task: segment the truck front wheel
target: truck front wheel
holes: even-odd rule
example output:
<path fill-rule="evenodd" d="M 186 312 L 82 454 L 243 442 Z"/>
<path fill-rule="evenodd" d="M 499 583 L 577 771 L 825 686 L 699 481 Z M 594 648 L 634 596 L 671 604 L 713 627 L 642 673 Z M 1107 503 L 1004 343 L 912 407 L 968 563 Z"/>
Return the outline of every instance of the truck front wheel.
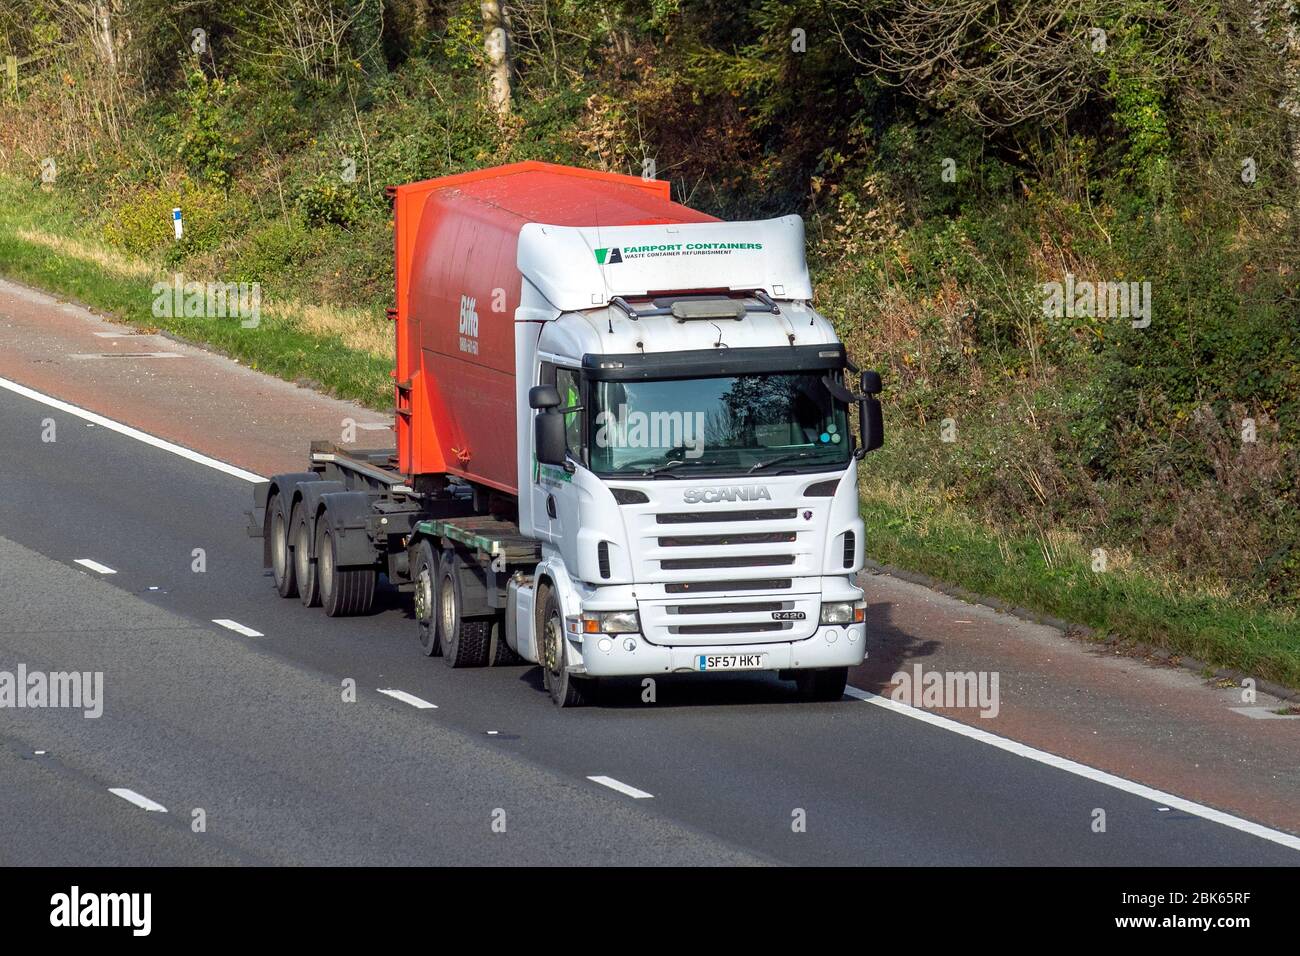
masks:
<path fill-rule="evenodd" d="M 848 668 L 844 667 L 797 671 L 795 677 L 797 690 L 801 698 L 811 701 L 837 701 L 842 698 L 847 684 Z"/>
<path fill-rule="evenodd" d="M 580 706 L 586 702 L 587 694 L 584 680 L 573 676 L 567 670 L 564 623 L 557 597 L 552 589 L 546 588 L 543 616 L 543 631 L 541 637 L 541 659 L 544 683 L 554 703 L 560 708 Z"/>

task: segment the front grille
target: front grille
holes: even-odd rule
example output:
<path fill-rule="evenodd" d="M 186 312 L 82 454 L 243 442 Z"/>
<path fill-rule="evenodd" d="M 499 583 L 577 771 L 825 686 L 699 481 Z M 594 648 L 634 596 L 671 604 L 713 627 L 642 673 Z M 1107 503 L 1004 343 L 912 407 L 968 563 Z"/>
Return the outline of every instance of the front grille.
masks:
<path fill-rule="evenodd" d="M 798 538 L 795 531 L 787 532 L 739 533 L 728 535 L 698 535 L 659 537 L 658 544 L 662 547 L 716 546 L 727 545 L 781 543 L 795 542 Z"/>
<path fill-rule="evenodd" d="M 742 603 L 708 604 L 685 604 L 668 608 L 669 612 L 681 615 L 690 615 L 773 612 L 787 609 L 785 602 L 746 602 Z"/>
<path fill-rule="evenodd" d="M 754 510 L 682 513 L 661 513 L 655 516 L 658 524 L 680 524 L 748 521 L 793 520 L 798 512 L 794 509 L 765 509 L 763 510 Z"/>
<path fill-rule="evenodd" d="M 736 555 L 736 556 L 701 558 L 662 559 L 660 563 L 663 570 L 693 570 L 727 568 L 777 566 L 793 564 L 795 560 L 794 555 L 756 555 L 746 556 Z"/>
<path fill-rule="evenodd" d="M 670 631 L 677 634 L 690 635 L 726 634 L 768 632 L 790 629 L 790 625 L 784 622 L 765 622 L 745 623 L 726 623 L 695 625 L 682 625 L 670 627 Z"/>
<path fill-rule="evenodd" d="M 789 589 L 792 585 L 792 579 L 763 579 L 761 580 L 740 580 L 670 583 L 665 585 L 665 592 L 672 594 L 751 590 L 772 590 Z"/>

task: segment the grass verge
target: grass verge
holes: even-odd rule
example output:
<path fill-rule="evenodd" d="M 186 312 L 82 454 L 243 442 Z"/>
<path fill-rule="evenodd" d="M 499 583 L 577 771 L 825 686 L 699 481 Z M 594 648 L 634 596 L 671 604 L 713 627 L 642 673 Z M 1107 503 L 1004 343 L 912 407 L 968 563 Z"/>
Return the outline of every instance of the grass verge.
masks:
<path fill-rule="evenodd" d="M 937 494 L 864 480 L 861 495 L 869 552 L 878 561 L 919 572 L 975 593 L 1091 627 L 1099 633 L 1193 657 L 1211 666 L 1235 669 L 1253 677 L 1300 689 L 1300 620 L 1293 611 L 1259 607 L 1200 590 L 1175 577 L 1140 567 L 1122 555 L 1111 555 L 1104 571 L 1094 571 L 1095 555 L 1076 538 L 1068 534 L 1008 535 L 984 526 L 944 502 Z"/>
<path fill-rule="evenodd" d="M 276 299 L 264 288 L 261 319 L 255 328 L 244 328 L 239 320 L 153 316 L 154 282 L 172 280 L 160 267 L 125 256 L 105 246 L 79 218 L 77 211 L 66 200 L 10 178 L 0 177 L 0 275 L 77 301 L 112 316 L 116 320 L 144 330 L 163 330 L 192 343 L 215 349 L 255 369 L 379 409 L 392 407 L 391 353 L 353 346 L 350 342 L 380 343 L 389 338 L 377 328 L 386 319 L 357 310 L 321 308 L 287 299 Z M 206 280 L 214 277 L 185 276 L 186 280 Z"/>

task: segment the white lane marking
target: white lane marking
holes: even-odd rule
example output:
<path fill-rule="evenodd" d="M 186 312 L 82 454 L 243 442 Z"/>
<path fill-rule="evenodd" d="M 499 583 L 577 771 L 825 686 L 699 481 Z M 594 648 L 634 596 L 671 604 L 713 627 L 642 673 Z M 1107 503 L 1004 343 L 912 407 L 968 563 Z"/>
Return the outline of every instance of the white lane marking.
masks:
<path fill-rule="evenodd" d="M 357 423 L 356 426 L 358 429 L 371 431 L 390 430 L 393 426 L 388 423 Z"/>
<path fill-rule="evenodd" d="M 109 788 L 109 792 L 147 811 L 167 813 L 166 807 L 154 801 L 127 788 Z"/>
<path fill-rule="evenodd" d="M 88 569 L 104 575 L 117 573 L 114 569 L 87 558 L 83 558 L 74 560 L 75 564 L 82 566 Z"/>
<path fill-rule="evenodd" d="M 410 705 L 419 709 L 437 709 L 437 705 L 431 703 L 401 690 L 378 688 L 378 692 Z"/>
<path fill-rule="evenodd" d="M 1254 719 L 1272 719 L 1293 720 L 1300 719 L 1300 714 L 1279 714 L 1268 708 L 1256 706 L 1257 707 L 1232 707 L 1228 709 L 1233 712 Z"/>
<path fill-rule="evenodd" d="M 87 421 L 104 427 L 149 445 L 229 475 L 251 482 L 260 482 L 266 480 L 263 476 L 245 470 L 160 438 L 3 378 L 0 378 L 0 387 Z"/>
<path fill-rule="evenodd" d="M 610 788 L 635 799 L 653 798 L 653 795 L 608 776 L 600 775 L 586 777 L 591 781 Z"/>
<path fill-rule="evenodd" d="M 918 708 L 849 686 L 844 692 L 849 696 L 896 713 L 961 735 L 1011 753 L 1157 803 L 1246 833 L 1300 852 L 1300 838 L 1194 802 L 1029 746 Z"/>
<path fill-rule="evenodd" d="M 130 336 L 136 335 L 137 333 L 126 331 L 102 331 L 93 333 L 96 337 L 107 338 L 112 338 Z"/>
<path fill-rule="evenodd" d="M 261 637 L 265 636 L 264 634 L 230 619 L 213 619 L 213 622 L 223 627 L 247 637 Z"/>
<path fill-rule="evenodd" d="M 72 353 L 69 357 L 76 360 L 91 360 L 105 358 L 159 358 L 164 359 L 186 357 L 179 353 L 167 352 L 119 352 L 117 353 Z"/>

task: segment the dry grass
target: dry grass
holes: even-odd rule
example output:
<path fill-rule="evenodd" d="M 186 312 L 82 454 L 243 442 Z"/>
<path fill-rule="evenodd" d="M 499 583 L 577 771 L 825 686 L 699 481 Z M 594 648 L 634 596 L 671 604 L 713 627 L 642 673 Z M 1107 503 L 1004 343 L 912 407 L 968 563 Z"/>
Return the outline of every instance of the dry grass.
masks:
<path fill-rule="evenodd" d="M 336 338 L 348 348 L 391 360 L 394 356 L 395 344 L 391 324 L 365 310 L 306 303 L 293 299 L 277 299 L 264 302 L 263 311 L 267 316 L 279 319 L 312 336 Z M 142 260 L 124 254 L 110 247 L 68 238 L 43 231 L 23 228 L 15 231 L 15 235 L 25 241 L 42 246 L 62 255 L 84 261 L 123 277 L 148 281 L 168 278 L 164 271 Z"/>

